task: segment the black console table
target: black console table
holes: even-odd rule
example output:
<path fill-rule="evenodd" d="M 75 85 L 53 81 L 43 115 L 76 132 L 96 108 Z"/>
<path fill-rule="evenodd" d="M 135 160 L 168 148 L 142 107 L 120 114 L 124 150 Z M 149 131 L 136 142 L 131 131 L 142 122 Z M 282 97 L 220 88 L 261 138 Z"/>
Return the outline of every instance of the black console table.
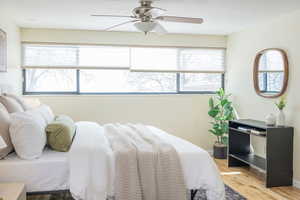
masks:
<path fill-rule="evenodd" d="M 248 119 L 229 121 L 229 132 L 228 155 L 228 166 L 231 167 L 250 166 L 259 169 L 265 173 L 266 183 L 266 187 L 287 186 L 291 186 L 293 183 L 293 127 L 285 127 L 267 126 L 264 122 Z M 250 149 L 250 135 L 266 138 L 266 159 L 253 154 Z"/>

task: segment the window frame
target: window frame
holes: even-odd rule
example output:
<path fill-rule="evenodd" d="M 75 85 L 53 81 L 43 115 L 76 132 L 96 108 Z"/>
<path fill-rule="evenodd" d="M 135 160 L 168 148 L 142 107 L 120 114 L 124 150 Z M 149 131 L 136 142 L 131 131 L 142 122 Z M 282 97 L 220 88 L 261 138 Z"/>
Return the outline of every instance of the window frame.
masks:
<path fill-rule="evenodd" d="M 76 91 L 64 92 L 55 91 L 47 92 L 41 92 L 43 91 L 38 92 L 34 92 L 26 91 L 26 69 L 23 69 L 23 84 L 22 91 L 23 95 L 153 95 L 174 94 L 214 94 L 217 92 L 215 91 L 181 91 L 180 88 L 180 73 L 176 73 L 176 91 L 174 92 L 80 92 L 80 69 L 73 69 L 76 70 Z M 225 74 L 223 73 L 219 73 L 221 76 L 221 88 L 225 89 Z"/>
<path fill-rule="evenodd" d="M 23 95 L 162 95 L 167 94 L 165 95 L 172 94 L 214 94 L 218 91 L 180 91 L 180 74 L 182 73 L 176 72 L 176 91 L 172 92 L 80 92 L 80 68 L 73 68 L 73 70 L 76 70 L 76 91 L 65 92 L 53 91 L 49 92 L 49 91 L 45 92 L 41 91 L 35 92 L 26 91 L 26 69 L 43 69 L 43 67 L 39 68 L 33 68 L 29 67 L 27 68 L 23 66 L 22 69 L 22 75 L 23 79 L 22 86 L 22 91 Z M 100 44 L 94 45 L 96 44 L 70 44 L 58 43 L 60 44 L 54 43 L 31 43 L 25 42 L 27 43 L 22 43 L 22 63 L 24 63 L 24 53 L 26 44 L 47 45 L 72 45 L 95 46 L 105 46 L 128 47 L 161 48 L 170 48 L 187 49 L 189 48 L 194 49 L 201 48 L 206 49 L 204 48 L 211 49 L 222 49 L 225 51 L 224 53 L 226 56 L 226 48 L 219 47 L 221 48 L 209 47 L 183 47 L 169 46 L 171 47 L 165 46 L 150 46 L 128 45 L 108 45 L 104 44 L 104 45 Z M 226 57 L 224 57 L 224 72 L 203 72 L 204 74 L 211 73 L 220 74 L 221 78 L 221 88 L 225 89 L 225 77 L 226 61 Z M 156 73 L 165 73 L 159 71 Z M 51 69 L 51 66 L 46 68 Z M 106 70 L 100 68 L 99 70 Z M 83 70 L 90 70 L 88 69 L 82 69 Z M 55 66 L 53 69 L 57 69 Z"/>

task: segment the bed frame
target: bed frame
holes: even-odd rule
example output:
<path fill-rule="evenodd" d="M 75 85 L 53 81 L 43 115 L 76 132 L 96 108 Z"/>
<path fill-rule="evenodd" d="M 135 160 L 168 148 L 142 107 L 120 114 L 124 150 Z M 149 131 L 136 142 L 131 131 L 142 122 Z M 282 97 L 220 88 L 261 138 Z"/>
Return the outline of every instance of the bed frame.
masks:
<path fill-rule="evenodd" d="M 68 190 L 57 190 L 59 191 L 55 191 L 41 192 L 32 192 L 26 194 L 28 195 L 38 195 L 53 194 L 63 192 L 71 192 Z M 197 189 L 193 189 L 195 190 L 190 190 L 191 192 L 191 196 L 190 194 L 191 200 L 195 200 L 196 195 L 198 191 Z"/>
<path fill-rule="evenodd" d="M 195 197 L 197 192 L 199 191 L 197 190 L 190 190 L 191 192 L 191 200 L 194 200 Z"/>

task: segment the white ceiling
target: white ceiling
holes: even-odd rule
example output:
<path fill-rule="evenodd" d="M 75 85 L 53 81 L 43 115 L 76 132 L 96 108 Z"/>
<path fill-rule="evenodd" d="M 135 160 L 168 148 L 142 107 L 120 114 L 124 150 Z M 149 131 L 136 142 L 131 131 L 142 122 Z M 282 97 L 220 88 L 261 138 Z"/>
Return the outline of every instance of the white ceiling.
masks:
<path fill-rule="evenodd" d="M 300 9 L 300 0 L 156 0 L 153 6 L 164 8 L 168 10 L 167 15 L 172 15 L 190 17 L 201 17 L 205 20 L 204 24 L 199 25 L 176 23 L 162 23 L 167 30 L 172 33 L 209 34 L 218 34 L 223 35 L 238 31 L 252 25 L 278 16 L 292 11 Z M 126 19 L 100 18 L 90 17 L 90 14 L 107 14 L 130 15 L 132 9 L 138 6 L 138 0 L 0 0 L 0 8 L 12 17 L 18 25 L 22 27 L 43 28 L 83 29 L 94 30 L 102 30 L 109 26 L 126 21 Z M 125 25 L 113 30 L 117 31 L 136 31 L 132 25 Z"/>

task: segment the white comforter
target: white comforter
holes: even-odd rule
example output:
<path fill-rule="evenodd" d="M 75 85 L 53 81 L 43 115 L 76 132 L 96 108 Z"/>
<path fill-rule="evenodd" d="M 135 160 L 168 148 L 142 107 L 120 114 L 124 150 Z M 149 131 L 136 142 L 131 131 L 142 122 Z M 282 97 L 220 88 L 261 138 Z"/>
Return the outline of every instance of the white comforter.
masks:
<path fill-rule="evenodd" d="M 109 142 L 104 133 L 104 129 L 96 123 L 90 122 L 77 122 L 77 132 L 69 155 L 70 157 L 70 190 L 73 196 L 78 200 L 104 200 L 113 196 L 114 194 L 114 186 L 115 170 L 114 154 L 110 146 Z M 205 189 L 208 200 L 221 200 L 225 199 L 225 194 L 224 185 L 221 179 L 217 168 L 214 162 L 208 153 L 200 148 L 186 141 L 166 133 L 159 129 L 151 126 L 147 126 L 154 132 L 166 141 L 173 145 L 178 152 L 183 170 L 185 182 L 187 189 Z"/>

